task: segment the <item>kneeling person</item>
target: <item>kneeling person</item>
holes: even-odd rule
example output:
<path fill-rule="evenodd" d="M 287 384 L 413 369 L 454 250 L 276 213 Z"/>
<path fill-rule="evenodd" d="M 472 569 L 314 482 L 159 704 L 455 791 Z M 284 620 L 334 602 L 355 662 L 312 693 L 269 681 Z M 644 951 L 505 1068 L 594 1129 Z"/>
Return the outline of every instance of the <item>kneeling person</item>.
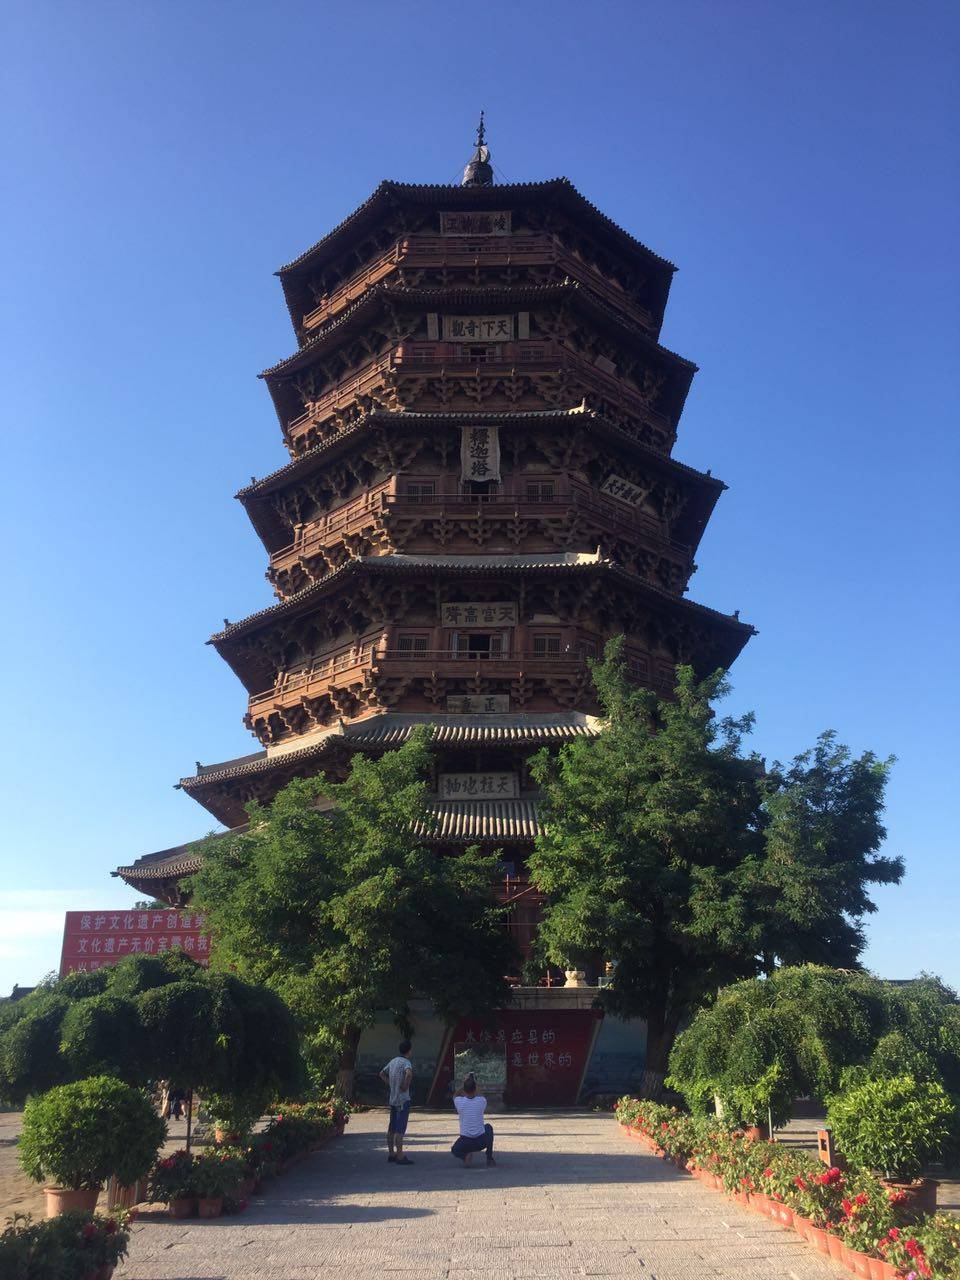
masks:
<path fill-rule="evenodd" d="M 477 1084 L 474 1076 L 471 1072 L 464 1080 L 463 1090 L 454 1095 L 453 1101 L 459 1117 L 460 1136 L 451 1148 L 452 1155 L 461 1159 L 466 1166 L 470 1164 L 474 1153 L 486 1150 L 486 1164 L 494 1166 L 493 1148 L 494 1132 L 492 1126 L 484 1120 L 486 1097 L 477 1094 Z"/>

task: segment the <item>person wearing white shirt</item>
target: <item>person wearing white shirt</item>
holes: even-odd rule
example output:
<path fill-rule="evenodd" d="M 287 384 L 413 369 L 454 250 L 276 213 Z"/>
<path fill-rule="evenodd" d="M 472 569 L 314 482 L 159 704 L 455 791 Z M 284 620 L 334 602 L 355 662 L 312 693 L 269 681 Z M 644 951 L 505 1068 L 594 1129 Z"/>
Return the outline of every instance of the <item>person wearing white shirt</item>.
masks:
<path fill-rule="evenodd" d="M 489 1167 L 495 1165 L 493 1154 L 494 1131 L 491 1125 L 485 1122 L 486 1097 L 477 1094 L 476 1077 L 471 1073 L 465 1077 L 462 1091 L 454 1095 L 453 1102 L 458 1113 L 460 1135 L 451 1148 L 452 1155 L 462 1160 L 465 1166 L 470 1166 L 473 1154 L 482 1150 L 486 1152 L 486 1162 Z"/>
<path fill-rule="evenodd" d="M 412 1048 L 410 1040 L 403 1040 L 398 1047 L 398 1053 L 379 1073 L 380 1079 L 389 1087 L 389 1118 L 387 1134 L 388 1148 L 388 1162 L 400 1165 L 411 1165 L 415 1163 L 405 1155 L 403 1149 L 411 1103 L 412 1063 L 408 1056 Z"/>

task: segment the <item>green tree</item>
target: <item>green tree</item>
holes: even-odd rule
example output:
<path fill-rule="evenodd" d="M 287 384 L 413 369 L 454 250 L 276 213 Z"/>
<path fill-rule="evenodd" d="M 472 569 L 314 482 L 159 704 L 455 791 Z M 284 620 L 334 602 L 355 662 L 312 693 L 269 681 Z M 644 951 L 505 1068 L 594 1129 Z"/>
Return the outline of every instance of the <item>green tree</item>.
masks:
<path fill-rule="evenodd" d="M 209 972 L 180 954 L 130 957 L 92 973 L 76 973 L 50 981 L 4 1011 L 0 1026 L 0 1096 L 16 1099 L 94 1074 L 110 1074 L 132 1085 L 142 1085 L 169 1078 L 182 1087 L 215 1089 L 223 1093 L 293 1089 L 299 1080 L 299 1036 L 290 1012 L 273 992 L 254 987 L 232 976 Z"/>
<path fill-rule="evenodd" d="M 712 705 L 729 691 L 721 672 L 698 682 L 689 667 L 679 667 L 674 699 L 665 699 L 628 681 L 621 662 L 622 640 L 612 641 L 592 673 L 604 713 L 604 731 L 595 741 L 575 740 L 553 755 L 543 750 L 530 765 L 544 792 L 544 827 L 530 864 L 532 876 L 549 898 L 539 936 L 540 956 L 562 965 L 614 962 L 616 978 L 602 996 L 610 1011 L 645 1018 L 648 1026 L 646 1092 L 656 1097 L 662 1085 L 670 1050 L 681 1022 L 721 986 L 789 959 L 851 963 L 862 943 L 859 917 L 872 906 L 863 886 L 900 879 L 901 862 L 874 856 L 883 832 L 879 819 L 887 767 L 868 755 L 856 762 L 827 735 L 788 770 L 767 771 L 758 755 L 743 755 L 743 739 L 753 726 L 753 716 L 719 718 Z M 809 884 L 820 875 L 809 927 L 794 883 Z"/>
<path fill-rule="evenodd" d="M 443 1019 L 488 1011 L 503 1000 L 512 951 L 491 892 L 497 860 L 470 849 L 457 856 L 444 855 L 415 835 L 427 824 L 423 778 L 430 761 L 426 734 L 415 734 L 404 746 L 375 760 L 357 756 L 346 781 L 337 785 L 320 778 L 293 781 L 267 808 L 251 805 L 249 832 L 208 844 L 201 870 L 191 879 L 192 900 L 206 912 L 217 941 L 213 963 L 278 991 L 298 1016 L 315 1060 L 337 1062 L 339 1087 L 351 1092 L 359 1037 L 380 1010 L 388 1010 L 403 1026 L 413 996 L 427 997 Z"/>

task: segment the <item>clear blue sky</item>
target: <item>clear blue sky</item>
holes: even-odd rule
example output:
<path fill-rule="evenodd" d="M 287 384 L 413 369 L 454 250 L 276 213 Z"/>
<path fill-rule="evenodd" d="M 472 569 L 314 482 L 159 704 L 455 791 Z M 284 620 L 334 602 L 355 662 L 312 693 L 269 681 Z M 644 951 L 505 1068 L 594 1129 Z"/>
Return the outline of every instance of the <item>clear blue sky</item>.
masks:
<path fill-rule="evenodd" d="M 5 583 L 2 879 L 0 883 L 0 993 L 55 966 L 63 910 L 133 901 L 109 870 L 141 854 L 205 834 L 213 819 L 171 784 L 201 761 L 225 759 L 256 748 L 242 725 L 243 689 L 203 640 L 221 623 L 269 603 L 264 554 L 232 493 L 284 461 L 277 421 L 257 372 L 295 348 L 275 271 L 347 214 L 383 179 L 450 182 L 468 156 L 478 109 L 485 106 L 495 165 L 512 182 L 565 175 L 608 214 L 679 267 L 662 338 L 701 366 L 681 426 L 677 456 L 729 482 L 702 546 L 691 596 L 749 619 L 761 630 L 735 667 L 731 710 L 757 710 L 756 746 L 770 757 L 789 757 L 830 726 L 855 748 L 899 756 L 889 794 L 889 849 L 907 856 L 905 884 L 880 892 L 866 960 L 887 977 L 933 970 L 960 984 L 960 879 L 957 868 L 957 228 L 958 10 L 952 2 L 712 0 L 455 4 L 147 2 L 8 0 L 0 16 L 5 130 L 0 208 Z"/>

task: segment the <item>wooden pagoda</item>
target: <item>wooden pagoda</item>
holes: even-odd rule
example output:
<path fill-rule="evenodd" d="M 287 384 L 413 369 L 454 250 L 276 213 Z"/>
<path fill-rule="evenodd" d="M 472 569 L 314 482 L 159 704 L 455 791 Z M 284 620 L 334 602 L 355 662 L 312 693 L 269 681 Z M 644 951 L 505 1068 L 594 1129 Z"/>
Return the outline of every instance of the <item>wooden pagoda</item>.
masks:
<path fill-rule="evenodd" d="M 297 351 L 262 374 L 275 406 L 290 461 L 237 494 L 266 549 L 276 603 L 219 631 L 210 641 L 248 691 L 246 723 L 261 749 L 238 759 L 200 767 L 178 784 L 231 830 L 243 826 L 251 799 L 267 801 L 292 778 L 319 773 L 343 778 L 354 752 L 382 752 L 402 743 L 415 725 L 431 725 L 435 763 L 429 816 L 419 836 L 449 848 L 477 843 L 503 850 L 505 885 L 520 945 L 529 940 L 538 905 L 522 874 L 537 828 L 537 795 L 524 763 L 535 749 L 599 731 L 588 665 L 611 636 L 625 634 L 628 668 L 638 683 L 669 694 L 678 662 L 704 673 L 732 664 L 754 629 L 685 597 L 697 547 L 723 483 L 672 458 L 679 419 L 696 366 L 660 345 L 659 336 L 674 268 L 603 215 L 565 179 L 496 186 L 482 134 L 459 187 L 383 182 L 355 213 L 278 273 L 297 339 Z M 145 856 L 116 872 L 139 890 L 177 903 L 179 879 L 198 865 L 188 846 Z"/>

